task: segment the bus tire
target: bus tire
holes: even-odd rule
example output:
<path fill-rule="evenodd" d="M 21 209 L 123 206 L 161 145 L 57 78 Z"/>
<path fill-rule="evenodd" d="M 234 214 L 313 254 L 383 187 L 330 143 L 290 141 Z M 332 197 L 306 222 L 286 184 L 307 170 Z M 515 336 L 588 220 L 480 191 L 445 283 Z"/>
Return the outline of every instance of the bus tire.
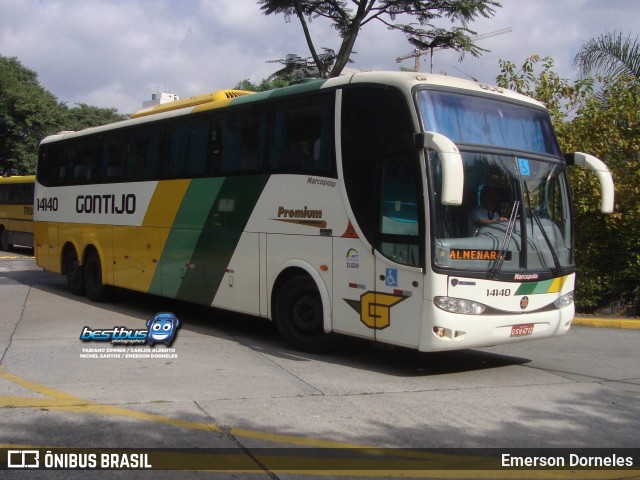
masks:
<path fill-rule="evenodd" d="M 3 227 L 0 232 L 0 248 L 5 251 L 9 251 L 13 246 L 9 241 L 9 234 L 7 230 Z"/>
<path fill-rule="evenodd" d="M 334 337 L 324 332 L 324 319 L 322 301 L 315 282 L 309 276 L 295 276 L 285 281 L 278 291 L 276 299 L 275 322 L 280 334 L 291 346 L 297 350 L 313 353 L 322 353 L 331 350 L 334 346 Z"/>
<path fill-rule="evenodd" d="M 110 291 L 109 287 L 102 283 L 102 272 L 100 259 L 98 253 L 93 250 L 86 257 L 84 265 L 84 285 L 86 293 L 90 300 L 97 302 L 103 302 L 108 300 Z"/>
<path fill-rule="evenodd" d="M 80 296 L 85 295 L 84 276 L 84 269 L 82 265 L 80 267 L 75 249 L 71 252 L 67 253 L 63 261 L 64 267 L 64 272 L 66 272 L 67 282 L 68 288 L 72 294 Z"/>

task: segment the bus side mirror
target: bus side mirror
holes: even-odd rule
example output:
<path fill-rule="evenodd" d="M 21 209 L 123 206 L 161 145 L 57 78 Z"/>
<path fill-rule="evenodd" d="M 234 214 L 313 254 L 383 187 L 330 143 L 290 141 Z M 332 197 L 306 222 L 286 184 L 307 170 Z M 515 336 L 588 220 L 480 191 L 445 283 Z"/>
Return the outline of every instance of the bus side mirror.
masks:
<path fill-rule="evenodd" d="M 610 172 L 607 166 L 599 159 L 591 155 L 580 152 L 576 152 L 564 155 L 569 165 L 583 166 L 593 171 L 596 175 L 599 181 L 601 189 L 601 212 L 605 214 L 612 213 L 614 209 L 614 183 Z"/>
<path fill-rule="evenodd" d="M 464 175 L 462 159 L 459 151 L 455 144 L 447 137 L 439 133 L 427 131 L 422 134 L 422 148 L 431 149 L 437 152 L 442 168 L 442 193 L 441 204 L 448 205 L 458 206 L 462 204 L 464 181 Z"/>

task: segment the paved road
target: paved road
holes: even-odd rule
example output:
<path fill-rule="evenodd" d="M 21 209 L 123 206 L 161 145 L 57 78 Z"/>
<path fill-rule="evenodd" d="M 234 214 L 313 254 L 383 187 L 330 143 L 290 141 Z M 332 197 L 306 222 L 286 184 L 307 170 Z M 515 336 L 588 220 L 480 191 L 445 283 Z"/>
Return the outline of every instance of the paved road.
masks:
<path fill-rule="evenodd" d="M 40 271 L 29 256 L 18 253 L 0 257 L 0 447 L 167 448 L 227 448 L 237 456 L 256 460 L 253 449 L 261 447 L 287 448 L 296 447 L 335 448 L 358 446 L 416 448 L 611 447 L 640 447 L 640 363 L 638 359 L 639 329 L 573 327 L 567 336 L 551 340 L 456 352 L 426 354 L 400 349 L 387 349 L 350 339 L 331 355 L 302 354 L 289 349 L 269 322 L 124 291 L 110 304 L 95 304 L 67 292 L 62 278 Z M 130 353 L 151 357 L 151 353 L 132 346 L 118 352 L 113 345 L 79 341 L 83 327 L 141 329 L 154 313 L 169 310 L 182 321 L 178 336 L 169 349 L 161 345 L 152 351 L 164 353 L 164 358 L 129 358 Z M 271 471 L 251 478 L 287 478 L 287 474 Z M 86 472 L 68 471 L 65 478 L 86 478 Z M 176 478 L 176 472 L 156 472 L 154 478 Z M 87 348 L 106 348 L 105 352 L 89 352 Z M 22 479 L 21 472 L 3 472 Z M 370 476 L 387 473 L 382 467 Z"/>

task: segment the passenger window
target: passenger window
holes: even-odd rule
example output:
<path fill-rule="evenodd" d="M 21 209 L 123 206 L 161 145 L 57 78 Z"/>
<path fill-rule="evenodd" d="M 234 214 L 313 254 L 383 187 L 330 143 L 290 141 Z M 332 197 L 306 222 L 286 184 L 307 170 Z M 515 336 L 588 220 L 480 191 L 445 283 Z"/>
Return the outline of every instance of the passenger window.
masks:
<path fill-rule="evenodd" d="M 382 192 L 381 205 L 381 233 L 386 234 L 418 236 L 418 209 L 416 185 L 417 175 L 411 156 L 399 155 L 388 159 L 382 164 L 382 179 L 381 188 Z"/>
<path fill-rule="evenodd" d="M 192 122 L 190 130 L 189 151 L 187 161 L 188 166 L 187 171 L 188 176 L 197 176 L 207 173 L 207 155 L 209 144 L 209 137 L 210 121 L 207 119 L 201 119 L 196 121 Z"/>
<path fill-rule="evenodd" d="M 169 156 L 169 178 L 175 178 L 184 175 L 185 167 L 189 144 L 189 124 L 183 121 L 178 123 L 174 123 L 171 128 Z"/>
<path fill-rule="evenodd" d="M 81 184 L 96 183 L 99 179 L 99 171 L 101 156 L 100 143 L 95 143 L 90 140 L 76 142 L 71 149 L 71 161 L 74 166 L 72 173 L 72 183 Z"/>
<path fill-rule="evenodd" d="M 142 129 L 132 130 L 127 147 L 127 165 L 128 173 L 127 177 L 133 181 L 152 179 L 154 169 L 152 152 L 153 154 L 154 136 L 150 130 Z"/>
<path fill-rule="evenodd" d="M 343 90 L 342 115 L 342 166 L 347 194 L 357 223 L 368 241 L 387 258 L 397 263 L 421 267 L 424 263 L 424 248 L 421 244 L 420 237 L 424 230 L 420 204 L 422 200 L 421 181 L 418 158 L 413 139 L 414 128 L 405 98 L 398 90 L 356 86 Z"/>
<path fill-rule="evenodd" d="M 123 135 L 115 134 L 105 142 L 106 172 L 105 178 L 107 182 L 115 182 L 123 180 L 126 152 L 126 145 L 125 138 Z"/>
<path fill-rule="evenodd" d="M 321 97 L 297 99 L 274 107 L 273 115 L 272 151 L 269 161 L 269 168 L 280 173 L 292 173 L 307 172 L 322 175 L 333 175 L 334 170 L 333 113 L 333 95 L 326 95 Z"/>
<path fill-rule="evenodd" d="M 419 245 L 419 197 L 418 182 L 420 178 L 415 153 L 405 150 L 387 155 L 382 161 L 379 233 L 379 244 L 381 253 L 396 263 L 414 266 L 420 266 Z"/>
<path fill-rule="evenodd" d="M 217 169 L 222 173 L 251 172 L 261 171 L 262 165 L 265 124 L 265 115 L 260 113 L 246 110 L 229 113 L 222 118 L 221 127 L 221 153 Z"/>

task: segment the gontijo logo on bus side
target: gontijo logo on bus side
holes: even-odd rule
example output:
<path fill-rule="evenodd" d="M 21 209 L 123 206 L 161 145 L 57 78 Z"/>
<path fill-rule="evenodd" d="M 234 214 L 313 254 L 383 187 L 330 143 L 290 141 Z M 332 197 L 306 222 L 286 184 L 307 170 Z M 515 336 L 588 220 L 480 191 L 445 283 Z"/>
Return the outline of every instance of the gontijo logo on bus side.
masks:
<path fill-rule="evenodd" d="M 372 291 L 368 291 L 360 296 L 360 301 L 347 299 L 344 299 L 354 310 L 360 314 L 360 319 L 367 327 L 378 330 L 381 330 L 388 327 L 391 322 L 391 307 L 405 300 L 409 296 L 405 295 L 390 294 Z"/>

